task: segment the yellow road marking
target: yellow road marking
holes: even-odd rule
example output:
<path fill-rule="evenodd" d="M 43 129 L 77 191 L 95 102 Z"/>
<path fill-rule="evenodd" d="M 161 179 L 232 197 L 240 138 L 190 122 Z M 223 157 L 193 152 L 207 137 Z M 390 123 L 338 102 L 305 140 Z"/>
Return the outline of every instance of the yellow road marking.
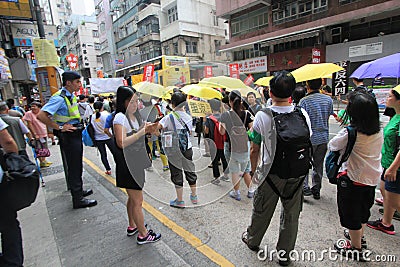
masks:
<path fill-rule="evenodd" d="M 170 219 L 162 213 L 145 201 L 143 201 L 143 208 L 149 213 L 166 226 L 181 237 L 188 243 L 195 248 L 201 253 L 211 260 L 217 264 L 221 266 L 233 266 L 235 265 L 220 254 L 207 245 L 203 243 L 200 239 Z M 105 174 L 98 166 L 87 158 L 83 157 L 83 161 L 93 169 L 99 174 L 107 180 L 114 185 L 116 185 L 116 181 L 109 176 Z M 122 191 L 126 194 L 126 189 L 118 188 Z"/>

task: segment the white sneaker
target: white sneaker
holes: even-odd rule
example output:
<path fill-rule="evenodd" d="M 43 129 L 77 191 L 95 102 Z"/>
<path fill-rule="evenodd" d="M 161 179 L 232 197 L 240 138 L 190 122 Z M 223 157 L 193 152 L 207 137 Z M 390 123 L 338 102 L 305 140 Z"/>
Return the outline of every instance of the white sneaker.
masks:
<path fill-rule="evenodd" d="M 151 166 L 146 169 L 148 172 L 153 172 L 154 170 L 155 169 Z"/>

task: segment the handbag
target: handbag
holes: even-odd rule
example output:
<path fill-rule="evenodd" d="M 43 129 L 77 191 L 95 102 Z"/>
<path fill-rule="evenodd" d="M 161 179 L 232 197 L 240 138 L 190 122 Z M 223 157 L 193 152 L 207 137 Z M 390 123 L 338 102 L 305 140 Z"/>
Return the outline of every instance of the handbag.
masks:
<path fill-rule="evenodd" d="M 2 201 L 0 201 L 1 210 L 6 209 L 14 211 L 18 211 L 31 205 L 35 200 L 38 192 L 39 184 L 39 172 L 35 164 L 29 160 L 28 155 L 21 155 L 13 153 L 3 155 L 2 150 L 0 153 L 0 162 L 4 173 L 2 181 L 0 184 L 0 194 Z"/>
<path fill-rule="evenodd" d="M 341 158 L 340 158 L 340 152 L 338 151 L 330 151 L 327 156 L 325 160 L 325 165 L 326 173 L 330 183 L 333 184 L 337 184 L 337 178 L 339 170 L 343 163 L 347 161 L 350 155 L 356 141 L 357 132 L 356 131 L 352 126 L 347 126 L 346 128 L 348 132 L 348 142 L 346 146 L 345 151 Z"/>
<path fill-rule="evenodd" d="M 35 149 L 36 157 L 49 157 L 51 154 L 49 149 L 43 145 L 43 143 L 39 140 L 35 140 Z"/>

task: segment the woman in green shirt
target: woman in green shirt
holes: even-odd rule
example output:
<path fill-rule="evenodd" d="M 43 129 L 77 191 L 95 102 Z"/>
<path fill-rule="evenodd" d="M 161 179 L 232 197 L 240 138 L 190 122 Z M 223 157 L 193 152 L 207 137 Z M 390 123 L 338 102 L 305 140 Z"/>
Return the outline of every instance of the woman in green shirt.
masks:
<path fill-rule="evenodd" d="M 400 210 L 400 154 L 396 146 L 396 140 L 399 135 L 400 117 L 400 89 L 395 90 L 391 90 L 388 96 L 386 106 L 394 108 L 397 113 L 392 118 L 384 129 L 384 141 L 382 149 L 382 159 L 381 161 L 384 171 L 382 175 L 381 190 L 384 201 L 384 209 L 383 218 L 375 221 L 370 221 L 366 224 L 371 228 L 393 235 L 395 232 L 392 222 L 393 216 L 396 210 Z"/>

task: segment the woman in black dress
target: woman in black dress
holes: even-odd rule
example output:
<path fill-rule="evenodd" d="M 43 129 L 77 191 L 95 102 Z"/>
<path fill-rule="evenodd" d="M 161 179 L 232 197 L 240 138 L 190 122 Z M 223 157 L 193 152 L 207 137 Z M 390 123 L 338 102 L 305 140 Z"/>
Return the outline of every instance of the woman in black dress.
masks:
<path fill-rule="evenodd" d="M 126 235 L 131 236 L 138 233 L 137 240 L 137 244 L 144 244 L 158 241 L 162 235 L 146 229 L 142 208 L 143 196 L 142 190 L 145 180 L 145 168 L 149 167 L 151 163 L 146 152 L 145 145 L 145 134 L 154 132 L 158 124 L 148 123 L 144 123 L 138 111 L 138 97 L 135 90 L 131 87 L 127 86 L 120 86 L 117 91 L 116 113 L 113 122 L 113 129 L 116 145 L 115 161 L 116 163 L 116 184 L 118 187 L 125 188 L 128 195 L 127 208 L 129 223 Z"/>

